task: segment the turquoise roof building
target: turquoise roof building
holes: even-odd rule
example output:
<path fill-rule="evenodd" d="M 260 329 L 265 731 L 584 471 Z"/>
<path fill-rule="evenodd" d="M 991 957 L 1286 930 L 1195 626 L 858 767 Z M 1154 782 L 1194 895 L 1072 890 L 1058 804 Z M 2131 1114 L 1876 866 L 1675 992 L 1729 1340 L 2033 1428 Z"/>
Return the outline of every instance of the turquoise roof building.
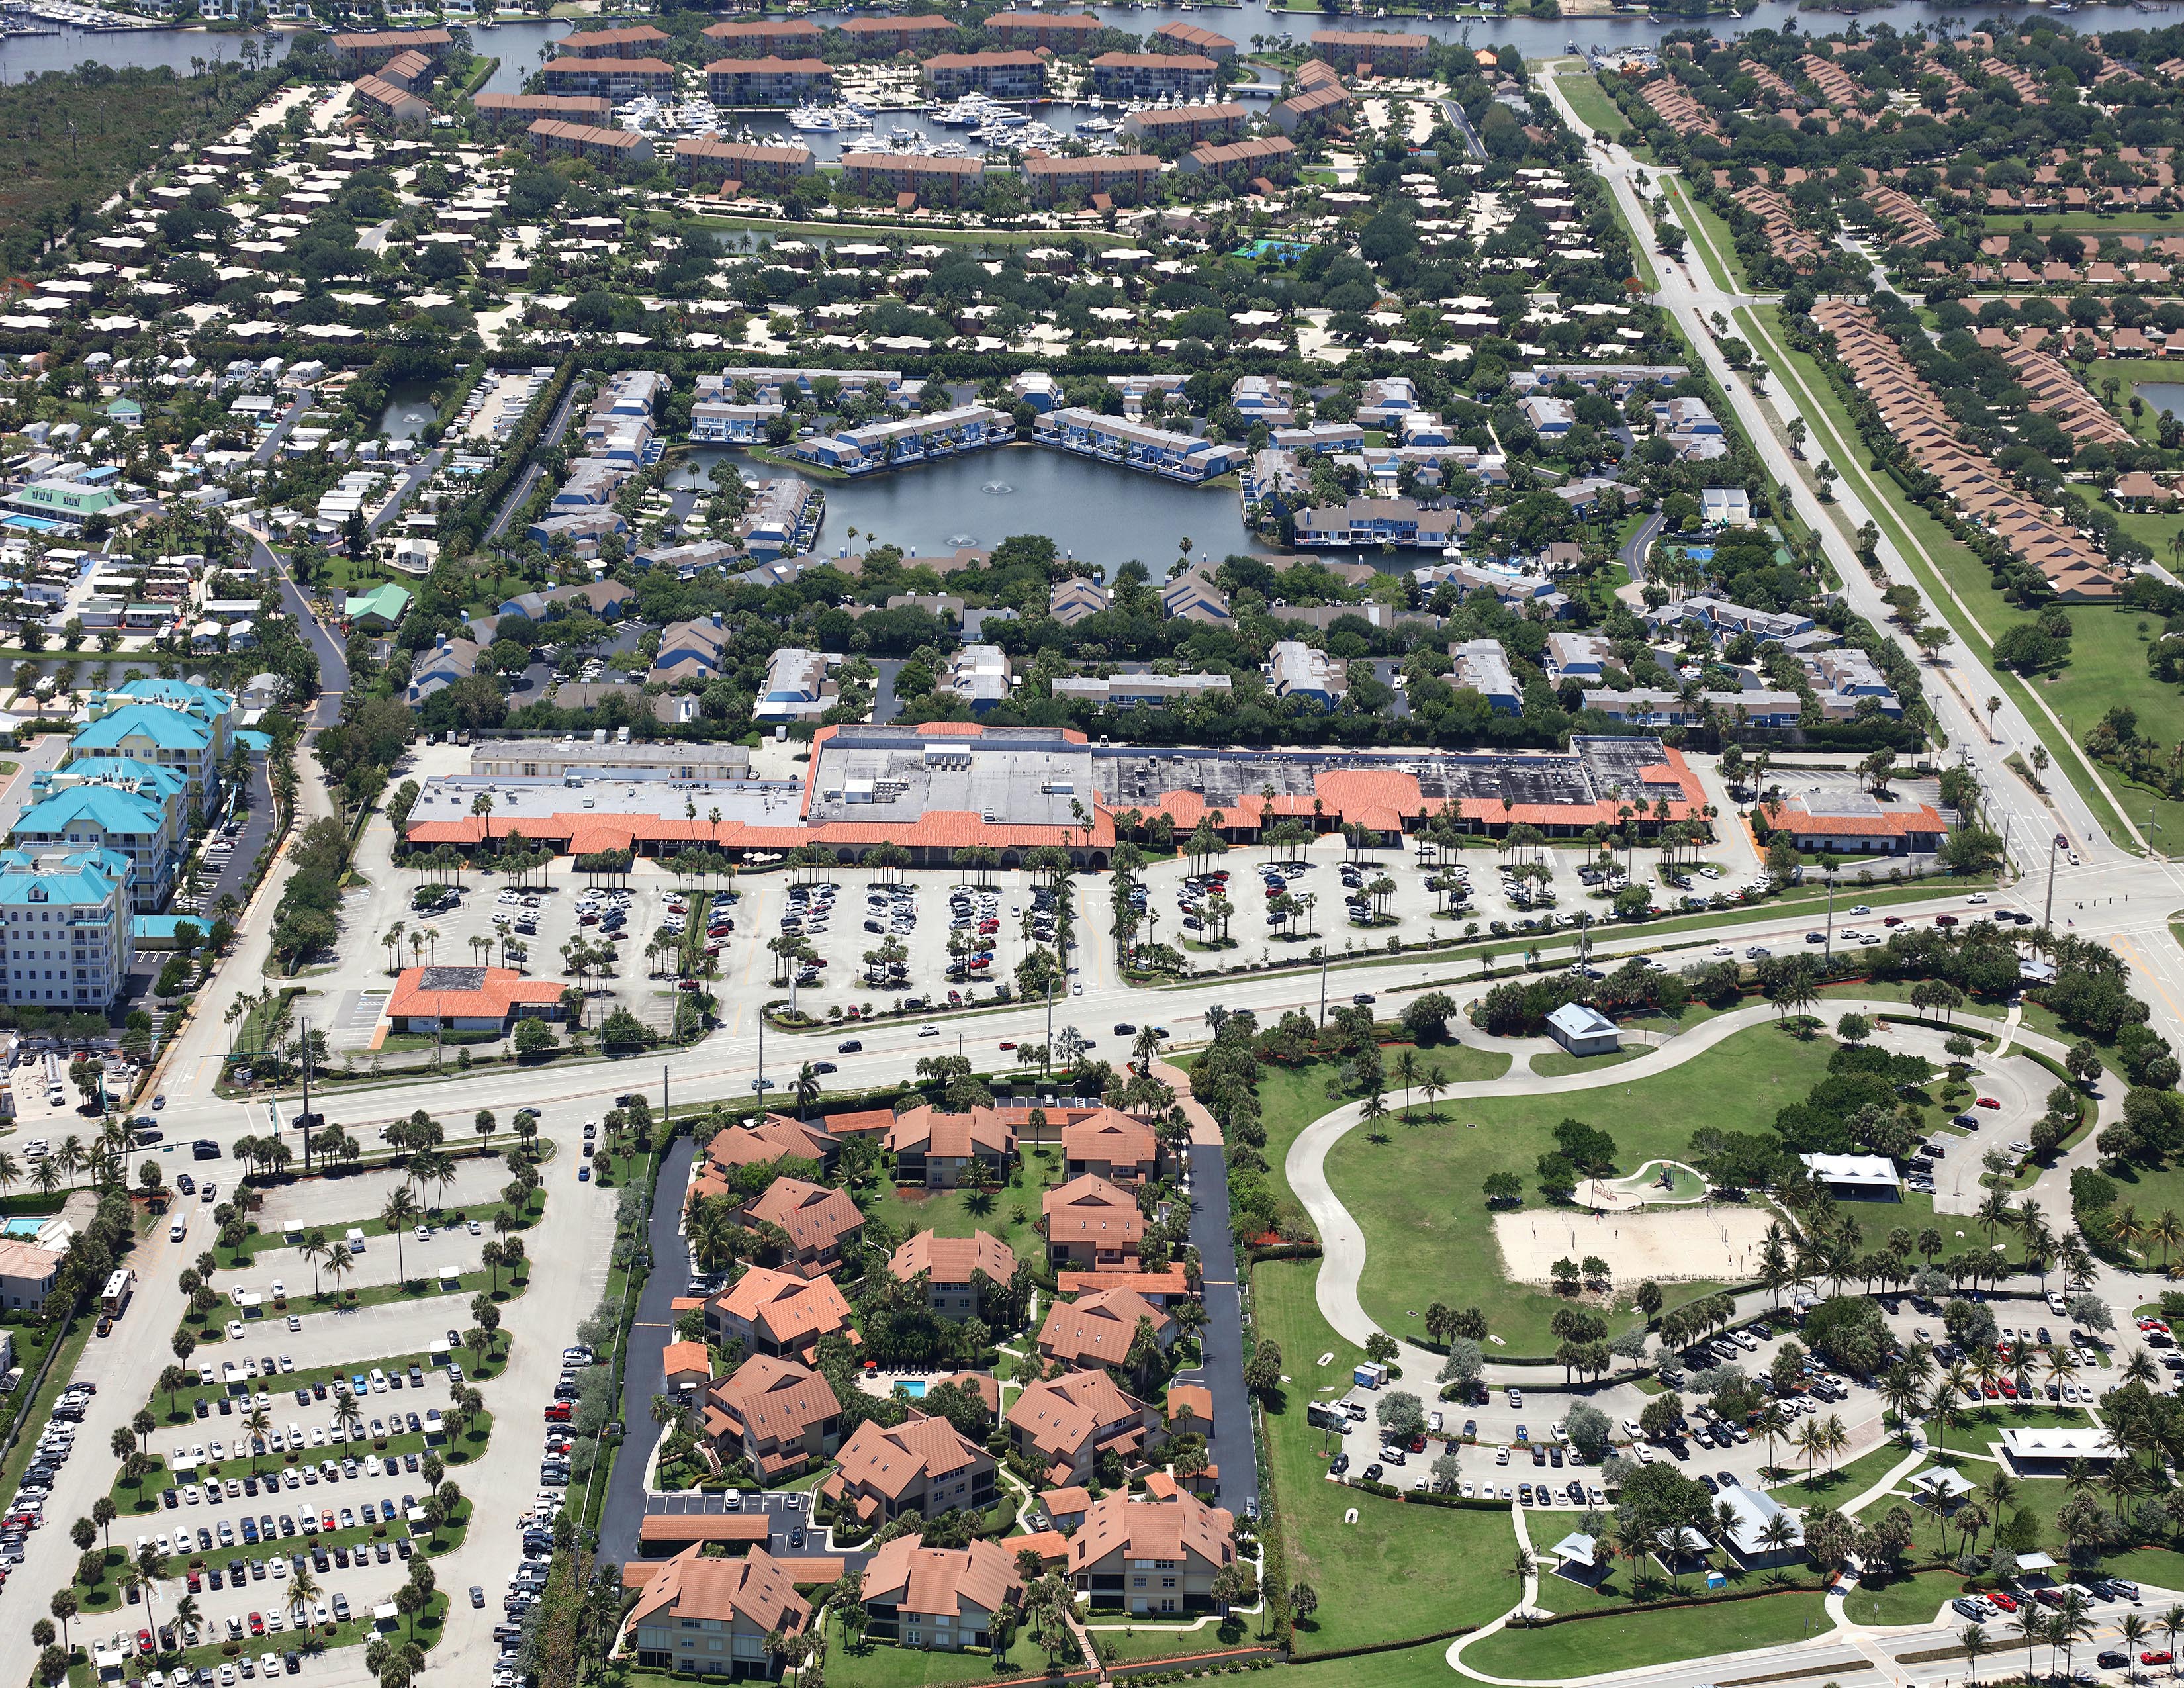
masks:
<path fill-rule="evenodd" d="M 127 883 L 131 868 L 127 857 L 103 849 L 0 852 L 0 936 L 4 941 L 4 982 L 7 1001 L 60 1011 L 105 1011 L 120 993 L 134 953 Z"/>
<path fill-rule="evenodd" d="M 411 593 L 391 581 L 380 586 L 370 593 L 346 598 L 344 611 L 346 618 L 353 626 L 368 631 L 389 631 L 399 623 L 410 604 Z"/>
<path fill-rule="evenodd" d="M 179 773 L 187 783 L 189 799 L 200 813 L 209 813 L 216 806 L 220 792 L 220 770 L 226 747 L 226 717 L 212 723 L 159 704 L 131 703 L 99 716 L 81 729 L 71 742 L 71 755 L 111 755 L 145 762 Z"/>
<path fill-rule="evenodd" d="M 10 842 L 30 850 L 46 850 L 63 847 L 101 849 L 128 861 L 131 905 L 135 911 L 153 912 L 166 905 L 181 854 L 181 839 L 167 807 L 154 797 L 111 785 L 88 783 L 66 787 L 39 800 L 20 814 Z"/>

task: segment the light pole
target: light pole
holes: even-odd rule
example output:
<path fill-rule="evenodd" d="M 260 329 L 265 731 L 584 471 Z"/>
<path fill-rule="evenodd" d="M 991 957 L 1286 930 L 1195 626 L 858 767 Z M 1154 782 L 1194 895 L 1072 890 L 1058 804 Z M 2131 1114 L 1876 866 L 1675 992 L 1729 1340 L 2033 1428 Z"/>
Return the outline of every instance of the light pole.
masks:
<path fill-rule="evenodd" d="M 2052 913 L 2057 855 L 2065 848 L 2067 841 L 2064 836 L 2059 833 L 2052 838 L 2046 896 L 2042 920 L 2042 928 L 2052 931 Z"/>

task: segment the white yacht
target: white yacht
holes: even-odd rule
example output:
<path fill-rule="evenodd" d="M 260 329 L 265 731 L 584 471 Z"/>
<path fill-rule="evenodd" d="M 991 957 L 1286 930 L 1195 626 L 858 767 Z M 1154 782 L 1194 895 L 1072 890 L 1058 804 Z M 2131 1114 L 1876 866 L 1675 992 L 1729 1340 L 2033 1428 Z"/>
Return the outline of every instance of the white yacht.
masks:
<path fill-rule="evenodd" d="M 794 109 L 787 114 L 786 120 L 791 128 L 802 132 L 832 133 L 839 126 L 833 112 L 826 109 L 807 105 Z"/>

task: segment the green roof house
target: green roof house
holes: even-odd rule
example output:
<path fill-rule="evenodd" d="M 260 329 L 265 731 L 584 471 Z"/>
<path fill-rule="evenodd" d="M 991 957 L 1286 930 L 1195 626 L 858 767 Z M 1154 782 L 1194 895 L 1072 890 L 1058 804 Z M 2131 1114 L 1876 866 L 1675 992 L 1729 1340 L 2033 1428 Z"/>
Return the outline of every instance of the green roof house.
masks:
<path fill-rule="evenodd" d="M 345 604 L 345 616 L 353 627 L 372 632 L 389 632 L 400 623 L 412 600 L 412 594 L 400 585 L 388 582 L 365 596 L 348 596 Z"/>
<path fill-rule="evenodd" d="M 126 428 L 134 429 L 142 426 L 143 413 L 142 406 L 136 401 L 125 397 L 118 397 L 107 406 L 104 413 L 110 421 Z"/>

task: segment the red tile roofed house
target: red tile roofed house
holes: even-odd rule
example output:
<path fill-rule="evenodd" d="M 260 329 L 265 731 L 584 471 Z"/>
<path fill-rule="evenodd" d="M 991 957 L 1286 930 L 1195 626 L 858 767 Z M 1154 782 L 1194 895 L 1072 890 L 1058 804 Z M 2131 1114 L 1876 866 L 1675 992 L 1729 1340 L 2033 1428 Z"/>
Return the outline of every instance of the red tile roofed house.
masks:
<path fill-rule="evenodd" d="M 558 1021 L 565 1017 L 560 999 L 566 985 L 549 980 L 526 978 L 511 970 L 499 967 L 410 967 L 400 973 L 386 1011 L 396 1032 L 429 1033 L 443 1030 L 507 1032 L 516 1018 L 529 1017 Z"/>
<path fill-rule="evenodd" d="M 655 49 L 668 45 L 672 38 L 649 25 L 629 27 L 575 31 L 555 42 L 557 53 L 586 58 L 632 58 L 654 57 Z"/>
<path fill-rule="evenodd" d="M 1128 1288 L 1117 1288 L 1084 1296 L 1074 1302 L 1056 1301 L 1051 1306 L 1037 1339 L 1039 1351 L 1050 1361 L 1058 1360 L 1073 1368 L 1112 1367 L 1127 1369 L 1140 1320 L 1149 1323 L 1162 1351 L 1173 1345 L 1179 1328 L 1173 1318 Z"/>
<path fill-rule="evenodd" d="M 999 1110 L 978 1106 L 965 1113 L 948 1113 L 924 1105 L 897 1116 L 885 1143 L 896 1159 L 896 1182 L 935 1189 L 956 1189 L 973 1157 L 986 1163 L 997 1175 L 1004 1176 L 1016 1150 L 1016 1133 Z"/>
<path fill-rule="evenodd" d="M 1162 1613 L 1208 1610 L 1213 1607 L 1213 1579 L 1235 1559 L 1233 1514 L 1179 1491 L 1165 1499 L 1134 1500 L 1127 1492 L 1117 1490 L 1095 1501 L 1070 1542 L 1068 1576 L 1075 1591 L 1089 1596 L 1095 1609 L 1115 1605 L 1134 1613 Z"/>
<path fill-rule="evenodd" d="M 332 51 L 343 68 L 348 70 L 383 63 L 389 55 L 410 50 L 421 51 L 437 64 L 444 59 L 454 41 L 448 30 L 437 28 L 420 31 L 397 31 L 334 35 L 332 40 Z"/>
<path fill-rule="evenodd" d="M 780 1178 L 744 1209 L 745 1223 L 758 1222 L 777 1226 L 788 1237 L 783 1267 L 808 1279 L 827 1274 L 841 1265 L 844 1245 L 863 1234 L 864 1217 L 846 1193 L 791 1178 Z"/>
<path fill-rule="evenodd" d="M 1059 1292 L 1065 1295 L 1082 1295 L 1116 1288 L 1128 1288 L 1163 1310 L 1193 1295 L 1186 1267 L 1178 1265 L 1160 1273 L 1061 1270 L 1057 1275 Z"/>
<path fill-rule="evenodd" d="M 723 51 L 736 56 L 816 56 L 822 42 L 818 25 L 805 17 L 724 20 L 712 25 L 701 32 L 705 38 L 718 43 Z"/>
<path fill-rule="evenodd" d="M 1086 1174 L 1045 1193 L 1042 1199 L 1042 1228 L 1047 1239 L 1050 1261 L 1055 1266 L 1119 1271 L 1135 1270 L 1145 1222 L 1131 1193 L 1095 1175 Z"/>
<path fill-rule="evenodd" d="M 839 1450 L 836 1468 L 821 1486 L 821 1493 L 863 1524 L 878 1526 L 912 1511 L 930 1520 L 949 1511 L 982 1511 L 992 1506 L 997 1496 L 997 1460 L 983 1448 L 963 1437 L 946 1418 L 913 1409 L 902 1424 L 887 1429 L 871 1418 L 861 1423 Z"/>
<path fill-rule="evenodd" d="M 1011 1536 L 1006 1540 L 1013 1555 L 1029 1551 L 1038 1554 L 1045 1569 L 1057 1572 L 1066 1568 L 1067 1552 L 1067 1537 L 1058 1531 L 1050 1529 Z"/>
<path fill-rule="evenodd" d="M 1151 1409 L 1121 1390 L 1104 1370 L 1090 1370 L 1029 1384 L 1010 1406 L 1006 1419 L 1019 1452 L 1029 1462 L 1037 1478 L 1051 1487 L 1088 1484 L 1093 1478 L 1099 1455 L 1112 1449 L 1128 1465 L 1139 1462 L 1155 1424 Z"/>
<path fill-rule="evenodd" d="M 1021 1602 L 1024 1587 L 1014 1567 L 1015 1537 L 1005 1546 L 993 1540 L 974 1540 L 962 1551 L 924 1547 L 920 1535 L 902 1535 L 883 1545 L 864 1568 L 861 1593 L 872 1635 L 904 1646 L 943 1651 L 991 1646 L 993 1616 Z"/>
<path fill-rule="evenodd" d="M 764 1483 L 774 1483 L 802 1471 L 813 1460 L 833 1455 L 839 1443 L 839 1405 L 823 1376 L 800 1365 L 772 1357 L 756 1355 L 709 1390 L 700 1417 L 703 1430 L 723 1459 L 742 1458 Z"/>
<path fill-rule="evenodd" d="M 730 1555 L 765 1546 L 772 1526 L 767 1513 L 757 1513 L 648 1514 L 639 1523 L 638 1554 L 650 1559 L 682 1552 L 700 1545 L 717 1545 Z M 633 1581 L 640 1587 L 651 1579 L 657 1568 L 653 1565 L 638 1564 L 626 1568 L 625 1585 Z M 626 1573 L 634 1571 L 633 1579 Z"/>
<path fill-rule="evenodd" d="M 718 1342 L 738 1340 L 749 1353 L 795 1357 L 806 1361 L 822 1337 L 850 1331 L 851 1307 L 830 1277 L 805 1278 L 760 1267 L 752 1267 L 732 1286 L 705 1302 L 706 1327 Z"/>
<path fill-rule="evenodd" d="M 1157 1139 L 1150 1129 L 1128 1116 L 1114 1110 L 1104 1109 L 1062 1129 L 1062 1146 L 1067 1176 L 1072 1178 L 1089 1173 L 1112 1182 L 1134 1184 L 1157 1174 L 1160 1156 Z"/>
<path fill-rule="evenodd" d="M 526 131 L 536 154 L 541 158 L 560 156 L 579 158 L 614 169 L 625 169 L 651 162 L 654 152 L 650 140 L 635 131 L 564 122 L 552 118 L 535 120 Z"/>
<path fill-rule="evenodd" d="M 969 1238 L 940 1237 L 929 1229 L 904 1240 L 889 1259 L 887 1268 L 898 1280 L 907 1283 L 921 1273 L 927 1274 L 927 1304 L 933 1314 L 959 1321 L 967 1320 L 981 1312 L 974 1275 L 981 1273 L 998 1288 L 1005 1288 L 1013 1279 L 1018 1262 L 1012 1251 L 993 1234 L 976 1229 Z"/>
<path fill-rule="evenodd" d="M 640 1669 L 686 1671 L 745 1679 L 778 1679 L 783 1660 L 766 1646 L 772 1634 L 801 1635 L 812 1619 L 811 1605 L 795 1591 L 788 1573 L 760 1546 L 742 1558 L 707 1557 L 695 1546 L 663 1565 L 639 1593 L 626 1627 Z"/>
<path fill-rule="evenodd" d="M 780 1113 L 769 1113 L 758 1121 L 732 1125 L 716 1134 L 706 1144 L 700 1176 L 710 1173 L 715 1181 L 722 1183 L 741 1167 L 772 1164 L 786 1157 L 812 1161 L 828 1170 L 838 1158 L 840 1144 L 822 1127 L 807 1124 Z"/>
<path fill-rule="evenodd" d="M 1173 50 L 1200 55 L 1221 62 L 1234 58 L 1238 43 L 1228 37 L 1190 24 L 1173 21 L 1165 24 L 1154 31 L 1150 42 L 1155 50 Z"/>
<path fill-rule="evenodd" d="M 1089 1491 L 1083 1487 L 1070 1486 L 1047 1490 L 1038 1496 L 1040 1507 L 1055 1529 L 1064 1532 L 1072 1531 L 1081 1524 L 1092 1503 Z"/>
<path fill-rule="evenodd" d="M 666 1393 L 674 1394 L 684 1383 L 700 1390 L 711 1379 L 711 1361 L 705 1342 L 684 1340 L 669 1344 L 661 1351 Z"/>
<path fill-rule="evenodd" d="M 1178 1383 L 1169 1387 L 1166 1402 L 1167 1426 L 1171 1435 L 1180 1435 L 1194 1434 L 1211 1438 L 1215 1429 L 1213 1399 L 1211 1389 L 1201 1384 Z"/>
<path fill-rule="evenodd" d="M 880 1108 L 845 1111 L 823 1116 L 823 1122 L 827 1134 L 833 1138 L 844 1140 L 853 1137 L 884 1137 L 893 1128 L 896 1116 L 891 1109 Z"/>

